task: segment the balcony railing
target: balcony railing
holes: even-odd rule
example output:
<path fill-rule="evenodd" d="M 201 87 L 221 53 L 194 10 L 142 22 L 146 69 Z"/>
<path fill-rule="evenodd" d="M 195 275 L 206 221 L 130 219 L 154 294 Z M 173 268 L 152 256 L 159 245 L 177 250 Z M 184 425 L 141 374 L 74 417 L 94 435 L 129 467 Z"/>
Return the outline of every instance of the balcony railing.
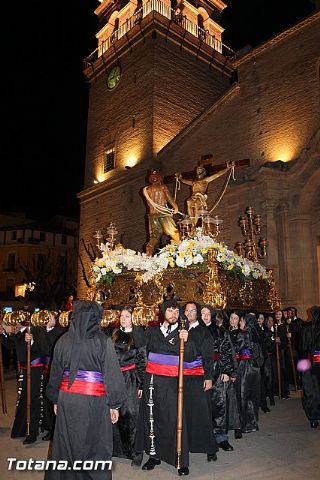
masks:
<path fill-rule="evenodd" d="M 201 40 L 215 50 L 227 56 L 233 56 L 234 52 L 215 37 L 209 34 L 208 31 L 203 29 L 189 20 L 180 12 L 178 13 L 170 7 L 159 0 L 149 0 L 129 18 L 103 42 L 84 60 L 84 69 L 88 68 L 93 62 L 111 48 L 114 43 L 121 38 L 135 26 L 140 23 L 143 18 L 147 17 L 150 13 L 154 11 L 171 20 L 182 28 Z"/>

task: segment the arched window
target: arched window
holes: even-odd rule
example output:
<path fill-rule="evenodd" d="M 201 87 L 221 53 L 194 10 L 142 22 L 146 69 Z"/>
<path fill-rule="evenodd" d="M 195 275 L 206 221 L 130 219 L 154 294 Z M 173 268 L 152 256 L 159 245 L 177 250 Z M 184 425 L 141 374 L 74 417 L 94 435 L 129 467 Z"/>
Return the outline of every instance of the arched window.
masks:
<path fill-rule="evenodd" d="M 114 31 L 113 29 L 114 33 L 117 29 L 118 31 L 119 25 L 119 20 L 118 16 L 115 20 L 114 25 Z"/>
<path fill-rule="evenodd" d="M 198 27 L 202 29 L 204 29 L 204 19 L 202 15 L 200 14 L 198 14 Z"/>
<path fill-rule="evenodd" d="M 117 41 L 118 37 L 119 22 L 119 18 L 117 17 L 114 22 L 114 26 L 113 31 L 111 35 L 111 43 L 115 43 L 113 42 Z"/>

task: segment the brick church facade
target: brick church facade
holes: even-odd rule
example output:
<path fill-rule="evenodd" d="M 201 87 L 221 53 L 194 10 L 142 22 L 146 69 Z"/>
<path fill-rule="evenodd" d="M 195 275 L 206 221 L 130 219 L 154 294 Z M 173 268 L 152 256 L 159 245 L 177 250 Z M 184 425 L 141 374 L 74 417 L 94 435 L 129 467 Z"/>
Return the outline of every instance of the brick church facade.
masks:
<path fill-rule="evenodd" d="M 225 5 L 221 0 L 209 0 L 193 3 L 183 0 L 176 8 L 168 1 L 152 0 L 140 2 L 114 2 L 103 0 L 95 12 L 99 16 L 98 48 L 85 62 L 85 73 L 90 83 L 85 182 L 84 190 L 78 194 L 81 208 L 80 227 L 80 254 L 85 270 L 89 273 L 90 261 L 83 244 L 94 243 L 93 233 L 114 221 L 121 235 L 121 242 L 127 247 L 142 251 L 147 240 L 146 207 L 141 194 L 149 168 L 157 167 L 164 175 L 192 170 L 203 155 L 212 154 L 215 165 L 248 158 L 251 165 L 236 171 L 236 180 L 232 182 L 215 212 L 223 219 L 220 237 L 231 249 L 242 237 L 237 221 L 248 205 L 262 216 L 264 236 L 268 238 L 268 255 L 263 263 L 274 270 L 283 305 L 296 305 L 302 317 L 309 306 L 320 302 L 320 101 L 320 64 L 319 57 L 320 31 L 320 13 L 316 12 L 289 29 L 245 54 L 235 55 L 221 41 L 222 29 L 219 24 L 219 16 Z M 208 192 L 208 206 L 212 205 L 221 190 L 223 179 L 211 183 Z M 188 186 L 182 185 L 177 197 L 180 210 L 186 211 L 185 200 L 189 193 Z M 80 298 L 85 296 L 85 284 L 80 270 L 78 289 Z"/>

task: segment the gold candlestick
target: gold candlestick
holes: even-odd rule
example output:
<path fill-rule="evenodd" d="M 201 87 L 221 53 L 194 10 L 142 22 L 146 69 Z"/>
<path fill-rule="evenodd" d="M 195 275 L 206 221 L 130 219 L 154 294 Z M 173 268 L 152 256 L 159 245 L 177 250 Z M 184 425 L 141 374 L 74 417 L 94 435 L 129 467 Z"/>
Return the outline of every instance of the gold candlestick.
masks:
<path fill-rule="evenodd" d="M 260 235 L 262 226 L 261 215 L 257 214 L 254 214 L 254 211 L 252 207 L 247 207 L 245 211 L 245 215 L 241 215 L 239 218 L 238 223 L 241 229 L 242 234 L 244 238 L 242 242 L 236 242 L 235 247 L 234 247 L 238 255 L 244 256 L 250 260 L 255 261 L 264 258 L 267 254 L 267 239 L 260 238 L 256 243 L 256 236 Z"/>
<path fill-rule="evenodd" d="M 186 217 L 178 223 L 179 230 L 180 232 L 180 236 L 182 240 L 189 238 L 190 238 L 192 229 L 192 222 L 190 218 L 188 217 Z"/>
<path fill-rule="evenodd" d="M 204 217 L 203 222 L 203 231 L 204 235 L 207 235 L 215 239 L 220 233 L 220 226 L 223 222 L 224 221 L 217 216 L 219 215 L 217 215 L 213 217 L 208 216 Z"/>
<path fill-rule="evenodd" d="M 112 221 L 107 228 L 107 241 L 108 241 L 110 245 L 110 249 L 113 250 L 115 246 L 118 233 L 118 231 L 116 226 Z"/>

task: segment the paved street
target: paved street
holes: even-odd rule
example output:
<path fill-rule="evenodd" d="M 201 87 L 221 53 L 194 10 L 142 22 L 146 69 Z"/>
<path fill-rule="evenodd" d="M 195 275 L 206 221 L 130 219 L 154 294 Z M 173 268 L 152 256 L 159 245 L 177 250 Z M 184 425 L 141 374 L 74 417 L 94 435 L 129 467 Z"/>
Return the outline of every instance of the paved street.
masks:
<path fill-rule="evenodd" d="M 302 479 L 313 480 L 319 479 L 320 465 L 320 429 L 312 430 L 304 415 L 300 398 L 297 396 L 288 400 L 277 401 L 271 412 L 260 416 L 260 432 L 245 435 L 243 439 L 237 441 L 230 435 L 230 442 L 235 448 L 234 452 L 219 452 L 217 462 L 207 463 L 205 454 L 191 454 L 189 478 L 203 480 L 211 479 L 236 480 L 298 480 Z M 7 458 L 12 457 L 22 460 L 33 459 L 42 460 L 47 459 L 49 443 L 40 440 L 28 447 L 22 445 L 22 439 L 10 439 L 10 432 L 15 408 L 16 388 L 14 373 L 9 371 L 6 375 L 6 387 L 8 410 L 8 415 L 0 414 L 0 466 L 1 478 L 5 480 L 38 480 L 44 477 L 43 472 L 37 472 L 7 471 Z M 113 480 L 127 480 L 171 480 L 178 478 L 175 469 L 163 463 L 150 473 L 131 468 L 129 460 L 116 459 L 113 468 Z"/>

